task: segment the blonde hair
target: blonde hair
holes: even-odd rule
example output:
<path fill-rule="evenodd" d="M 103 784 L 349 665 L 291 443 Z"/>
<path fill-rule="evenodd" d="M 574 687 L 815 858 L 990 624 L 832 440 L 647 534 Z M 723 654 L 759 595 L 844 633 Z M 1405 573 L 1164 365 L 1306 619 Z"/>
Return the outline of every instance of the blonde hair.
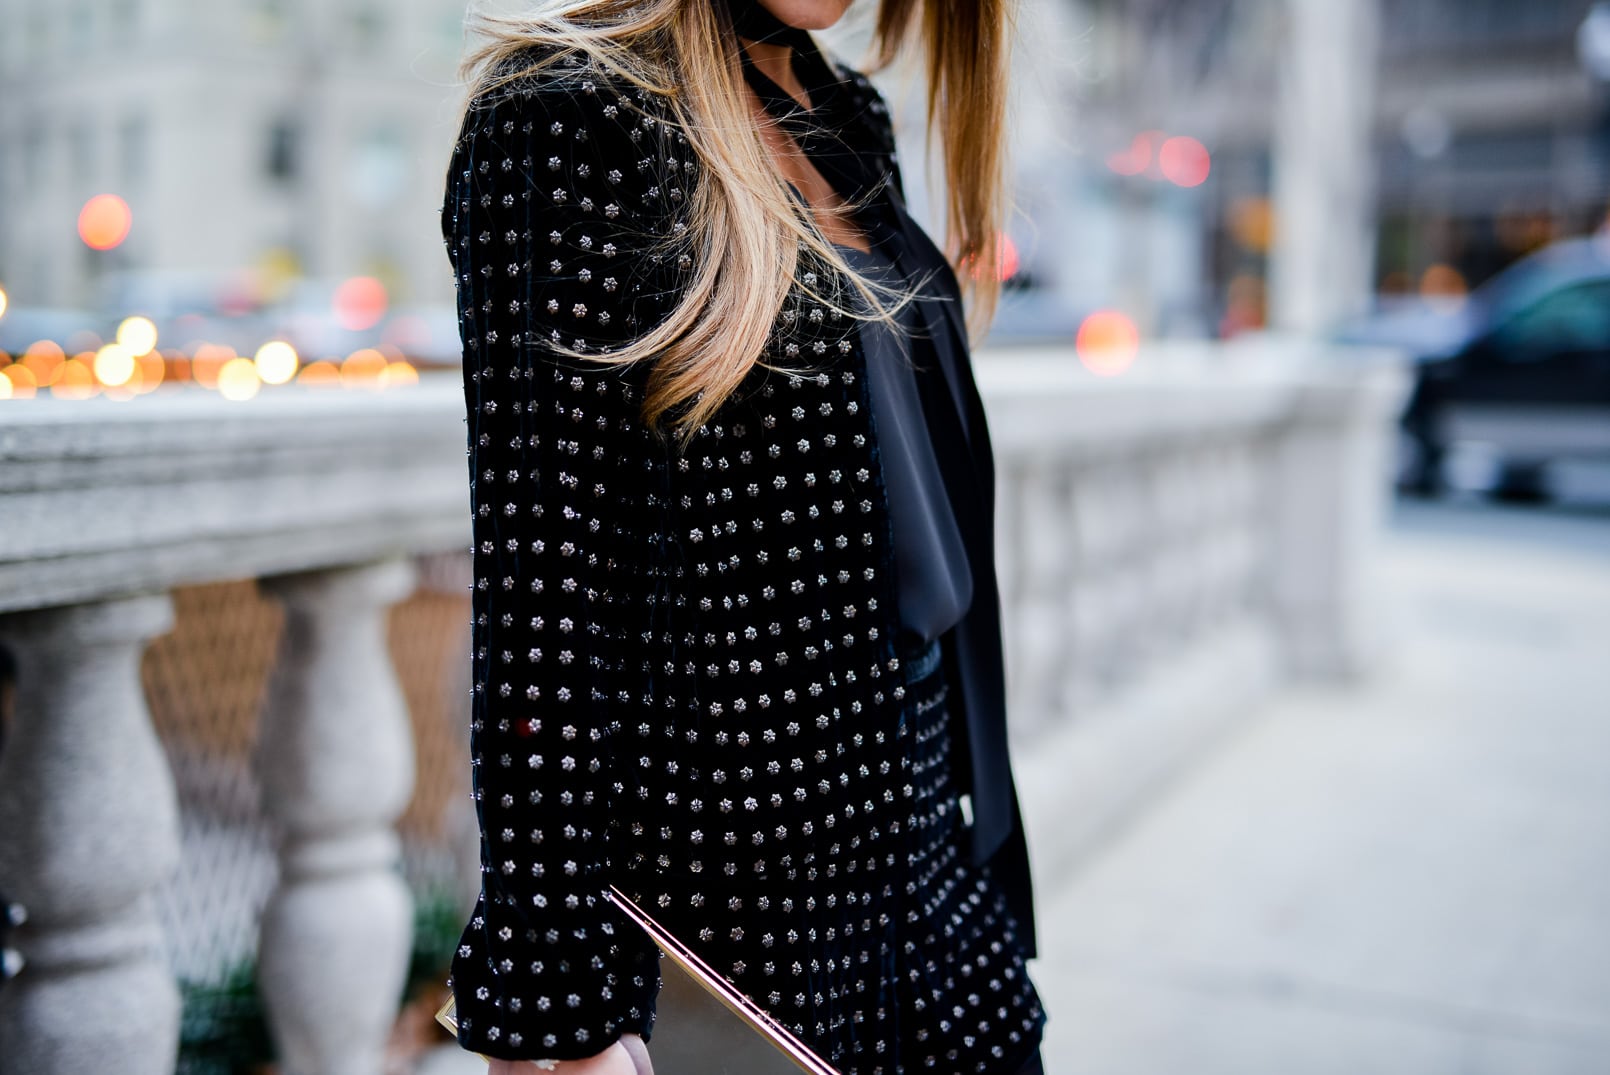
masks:
<path fill-rule="evenodd" d="M 579 54 L 664 100 L 701 163 L 690 199 L 688 232 L 696 269 L 685 294 L 661 324 L 622 348 L 589 359 L 616 364 L 653 358 L 641 414 L 652 428 L 675 411 L 674 426 L 685 440 L 714 413 L 761 359 L 789 290 L 801 285 L 801 248 L 843 274 L 871 310 L 870 317 L 887 320 L 907 296 L 896 295 L 857 274 L 796 203 L 767 149 L 745 97 L 739 44 L 723 0 L 545 0 L 534 13 L 516 16 L 477 15 L 474 28 L 487 39 L 463 61 L 472 101 L 566 56 Z M 1003 117 L 1006 106 L 1007 0 L 880 0 L 873 51 L 879 68 L 893 62 L 912 38 L 926 47 L 928 131 L 940 134 L 948 196 L 946 246 L 969 298 L 975 327 L 987 324 L 1000 289 L 994 266 L 1004 195 Z M 523 54 L 534 45 L 545 46 L 535 64 Z"/>

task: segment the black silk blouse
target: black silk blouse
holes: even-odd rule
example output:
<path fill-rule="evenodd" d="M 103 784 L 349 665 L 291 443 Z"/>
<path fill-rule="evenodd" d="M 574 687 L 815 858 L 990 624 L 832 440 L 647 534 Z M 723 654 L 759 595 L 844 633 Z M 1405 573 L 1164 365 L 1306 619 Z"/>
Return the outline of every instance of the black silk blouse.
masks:
<path fill-rule="evenodd" d="M 868 320 L 861 325 L 877 437 L 890 504 L 898 582 L 902 649 L 909 651 L 934 640 L 962 619 L 972 599 L 972 572 L 934 448 L 922 401 L 923 381 L 943 376 L 934 366 L 935 350 L 920 317 L 920 307 L 913 301 L 899 311 L 897 325 Z M 894 261 L 874 246 L 867 252 L 842 244 L 836 248 L 856 271 L 902 293 L 913 285 Z"/>

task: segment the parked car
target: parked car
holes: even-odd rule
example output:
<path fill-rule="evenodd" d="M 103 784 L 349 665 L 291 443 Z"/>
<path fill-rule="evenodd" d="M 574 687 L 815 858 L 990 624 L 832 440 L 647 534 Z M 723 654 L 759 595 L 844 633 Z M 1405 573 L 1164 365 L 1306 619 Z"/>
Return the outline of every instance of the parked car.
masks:
<path fill-rule="evenodd" d="M 1497 463 L 1496 494 L 1513 498 L 1539 498 L 1548 495 L 1547 467 L 1563 459 L 1610 458 L 1610 240 L 1610 236 L 1559 242 L 1517 263 L 1471 293 L 1458 309 L 1391 312 L 1343 334 L 1347 341 L 1396 344 L 1418 358 L 1416 382 L 1402 420 L 1411 451 L 1400 478 L 1406 490 L 1429 495 L 1442 491 L 1450 448 L 1465 443 L 1482 445 Z"/>

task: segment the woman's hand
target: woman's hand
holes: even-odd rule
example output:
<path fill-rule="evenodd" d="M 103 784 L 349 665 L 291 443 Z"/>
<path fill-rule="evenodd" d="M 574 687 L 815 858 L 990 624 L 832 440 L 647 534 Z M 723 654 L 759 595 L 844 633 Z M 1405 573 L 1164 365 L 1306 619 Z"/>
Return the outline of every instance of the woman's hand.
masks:
<path fill-rule="evenodd" d="M 652 1075 L 652 1067 L 649 1063 L 646 1048 L 639 1035 L 626 1033 L 622 1038 L 595 1056 L 583 1059 L 560 1061 L 555 1071 L 559 1075 Z M 492 1059 L 488 1075 L 534 1075 L 539 1069 L 529 1061 L 516 1061 Z"/>

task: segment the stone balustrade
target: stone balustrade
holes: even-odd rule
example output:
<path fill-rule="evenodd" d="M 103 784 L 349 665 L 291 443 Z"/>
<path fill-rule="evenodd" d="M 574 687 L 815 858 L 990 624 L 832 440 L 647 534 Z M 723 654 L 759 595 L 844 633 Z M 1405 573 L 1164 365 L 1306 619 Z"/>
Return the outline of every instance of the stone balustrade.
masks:
<path fill-rule="evenodd" d="M 285 626 L 259 719 L 255 765 L 277 844 L 278 878 L 262 918 L 258 975 L 285 1075 L 377 1075 L 408 957 L 410 899 L 396 872 L 396 823 L 413 787 L 413 737 L 382 634 L 386 609 L 411 591 L 415 556 L 467 549 L 468 518 L 461 387 L 452 373 L 386 393 L 278 389 L 242 405 L 203 392 L 162 394 L 127 403 L 38 400 L 4 406 L 0 419 L 0 640 L 18 659 L 15 715 L 0 758 L 0 891 L 29 911 L 14 941 L 27 966 L 0 991 L 0 1058 L 36 1075 L 102 1070 L 163 1075 L 173 1070 L 179 1011 L 152 898 L 180 854 L 174 788 L 140 691 L 139 653 L 171 624 L 173 587 L 249 577 L 285 610 Z M 1230 717 L 1289 675 L 1360 673 L 1374 637 L 1366 569 L 1384 487 L 1380 455 L 1401 386 L 1393 366 L 1344 363 L 1272 343 L 1265 348 L 1148 350 L 1125 377 L 1092 379 L 1068 353 L 992 353 L 977 360 L 996 447 L 1000 565 L 1016 743 L 1037 755 L 1020 778 L 1040 875 L 1092 838 Z M 1078 816 L 1053 842 L 1036 834 L 1033 816 Z"/>
<path fill-rule="evenodd" d="M 258 977 L 285 1075 L 378 1075 L 409 958 L 411 901 L 398 873 L 395 825 L 413 785 L 413 735 L 383 637 L 385 610 L 411 592 L 416 554 L 467 549 L 469 520 L 461 392 L 455 374 L 406 390 L 378 393 L 286 389 L 241 405 L 201 391 L 159 395 L 128 403 L 39 400 L 11 404 L 0 418 L 0 641 L 18 657 L 15 725 L 0 756 L 0 889 L 30 914 L 15 940 L 26 966 L 0 993 L 0 1053 L 6 1069 L 48 1075 L 114 1070 L 131 1075 L 169 1075 L 174 1067 L 180 1005 L 161 947 L 153 896 L 180 853 L 173 783 L 145 710 L 137 661 L 143 645 L 171 624 L 170 588 L 187 584 L 252 577 L 285 611 L 285 626 L 258 727 L 256 767 L 277 842 L 278 878 L 262 918 Z"/>
<path fill-rule="evenodd" d="M 1255 343 L 1155 345 L 1121 378 L 1093 379 L 1065 352 L 1016 351 L 991 356 L 979 369 L 995 448 L 997 475 L 997 551 L 1018 777 L 1038 876 L 1052 876 L 1093 844 L 1211 738 L 1291 678 L 1352 678 L 1366 671 L 1382 636 L 1382 597 L 1370 584 L 1372 552 L 1389 492 L 1388 455 L 1407 380 L 1391 354 L 1337 350 L 1272 338 Z"/>

